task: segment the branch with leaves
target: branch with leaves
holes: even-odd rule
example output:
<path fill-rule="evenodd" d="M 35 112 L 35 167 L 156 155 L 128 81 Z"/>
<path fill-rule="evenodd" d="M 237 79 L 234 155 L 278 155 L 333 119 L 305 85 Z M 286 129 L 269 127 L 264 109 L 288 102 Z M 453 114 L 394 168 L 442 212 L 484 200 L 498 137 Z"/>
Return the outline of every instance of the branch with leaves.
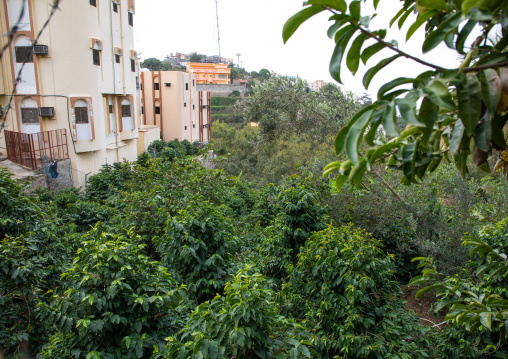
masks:
<path fill-rule="evenodd" d="M 386 49 L 396 52 L 368 69 L 363 78 L 363 85 L 367 89 L 375 76 L 387 66 L 401 58 L 410 59 L 431 69 L 414 77 L 399 77 L 381 86 L 377 94 L 377 101 L 360 111 L 336 136 L 335 149 L 337 156 L 346 155 L 348 159 L 330 163 L 325 169 L 324 176 L 338 171 L 336 183 L 339 190 L 346 181 L 359 187 L 363 177 L 377 163 L 383 163 L 390 167 L 400 169 L 403 174 L 401 182 L 407 185 L 420 182 L 426 173 L 434 171 L 443 160 L 454 162 L 463 176 L 468 173 L 467 163 L 469 158 L 483 171 L 491 172 L 487 160 L 493 150 L 504 150 L 508 148 L 503 130 L 508 120 L 508 52 L 508 2 L 499 0 L 487 2 L 479 0 L 458 2 L 450 0 L 404 0 L 401 9 L 390 22 L 390 27 L 397 23 L 400 30 L 411 16 L 414 20 L 406 34 L 406 41 L 420 28 L 425 25 L 425 39 L 421 47 L 425 54 L 444 44 L 465 59 L 457 69 L 450 69 L 427 62 L 400 49 L 396 41 L 386 41 L 387 29 L 370 29 L 369 24 L 376 14 L 361 15 L 361 1 L 351 1 L 348 6 L 344 0 L 309 0 L 304 3 L 304 9 L 289 19 L 283 28 L 283 39 L 285 43 L 303 23 L 316 14 L 326 11 L 331 12 L 328 36 L 334 39 L 336 44 L 330 63 L 330 73 L 340 84 L 343 61 L 352 74 L 357 73 L 361 60 L 365 66 L 372 56 Z M 478 26 L 483 30 L 466 52 L 466 45 L 469 37 Z M 495 29 L 501 29 L 501 36 L 493 43 L 489 37 Z M 399 115 L 406 124 L 405 130 L 401 132 L 396 124 Z M 389 136 L 388 140 L 377 138 L 381 129 Z M 366 143 L 368 149 L 363 153 L 359 153 L 362 142 Z M 375 10 L 380 0 L 372 0 Z"/>

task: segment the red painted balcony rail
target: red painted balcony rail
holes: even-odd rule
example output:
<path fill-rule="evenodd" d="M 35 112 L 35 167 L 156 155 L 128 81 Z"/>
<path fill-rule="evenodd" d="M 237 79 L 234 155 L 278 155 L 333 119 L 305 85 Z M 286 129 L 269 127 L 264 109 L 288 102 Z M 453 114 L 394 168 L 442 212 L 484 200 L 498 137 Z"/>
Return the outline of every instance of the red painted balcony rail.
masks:
<path fill-rule="evenodd" d="M 67 138 L 65 129 L 54 130 L 30 134 L 9 131 L 5 130 L 5 136 L 8 159 L 13 162 L 26 167 L 30 168 L 34 170 L 43 167 L 56 159 L 61 160 L 69 159 Z"/>

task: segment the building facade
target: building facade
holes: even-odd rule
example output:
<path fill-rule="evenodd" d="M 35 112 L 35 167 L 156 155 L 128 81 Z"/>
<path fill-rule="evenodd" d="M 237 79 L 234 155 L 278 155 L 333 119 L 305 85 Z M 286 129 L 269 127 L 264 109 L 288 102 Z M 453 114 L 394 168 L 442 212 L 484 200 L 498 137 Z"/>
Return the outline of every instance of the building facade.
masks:
<path fill-rule="evenodd" d="M 327 84 L 325 81 L 321 80 L 316 80 L 318 81 L 310 82 L 309 85 L 310 89 L 317 92 L 318 91 Z"/>
<path fill-rule="evenodd" d="M 156 126 L 160 128 L 161 137 L 165 141 L 170 141 L 174 139 L 182 140 L 186 139 L 191 142 L 198 141 L 208 143 L 211 137 L 210 93 L 206 91 L 200 91 L 196 89 L 197 82 L 194 74 L 177 71 L 141 71 L 141 78 L 142 127 Z"/>
<path fill-rule="evenodd" d="M 196 80 L 198 84 L 230 84 L 230 78 L 231 68 L 228 68 L 228 65 L 223 63 L 187 63 L 187 71 L 196 75 Z"/>
<path fill-rule="evenodd" d="M 49 16 L 53 0 L 1 0 L 0 24 L 2 33 L 6 34 L 15 26 L 22 10 L 23 16 L 11 44 L 1 58 L 0 81 L 0 103 L 6 111 L 10 97 L 14 95 L 5 123 L 5 134 L 0 135 L 0 152 L 7 152 L 9 158 L 22 159 L 32 145 L 36 161 L 61 159 L 67 155 L 71 161 L 75 185 L 83 186 L 85 177 L 95 173 L 106 163 L 136 159 L 138 131 L 140 123 L 139 90 L 139 69 L 133 31 L 135 7 L 135 0 L 102 0 L 62 1 L 47 27 L 42 31 L 37 46 L 32 45 Z M 14 83 L 22 67 L 20 80 L 14 89 Z M 0 37 L 0 43 L 3 48 L 8 37 Z M 67 146 L 67 154 L 58 152 Z"/>

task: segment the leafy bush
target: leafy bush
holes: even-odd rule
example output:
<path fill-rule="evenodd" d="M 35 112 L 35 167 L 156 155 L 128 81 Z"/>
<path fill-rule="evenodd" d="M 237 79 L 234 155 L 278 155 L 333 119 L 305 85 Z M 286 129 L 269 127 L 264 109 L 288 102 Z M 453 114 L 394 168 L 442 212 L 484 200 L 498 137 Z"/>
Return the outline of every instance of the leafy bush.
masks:
<path fill-rule="evenodd" d="M 304 184 L 296 184 L 280 192 L 275 201 L 275 204 L 278 214 L 273 224 L 266 229 L 267 234 L 266 239 L 261 245 L 265 248 L 261 250 L 266 253 L 267 257 L 265 265 L 263 269 L 266 273 L 276 278 L 281 279 L 286 276 L 286 270 L 288 265 L 296 262 L 296 257 L 300 249 L 313 232 L 319 231 L 325 228 L 327 216 L 327 209 L 318 204 L 318 196 L 314 191 Z"/>
<path fill-rule="evenodd" d="M 166 143 L 162 140 L 155 140 L 148 146 L 147 151 L 151 154 L 152 154 L 156 157 L 159 155 L 166 146 Z"/>
<path fill-rule="evenodd" d="M 229 106 L 223 105 L 218 105 L 216 106 L 211 106 L 211 111 L 220 111 L 224 110 Z"/>
<path fill-rule="evenodd" d="M 154 240 L 162 262 L 177 273 L 184 283 L 190 285 L 196 297 L 200 300 L 211 298 L 222 289 L 226 280 L 228 262 L 238 243 L 233 234 L 233 228 L 227 219 L 209 202 L 202 197 L 196 197 L 185 210 L 180 211 L 178 215 L 168 221 L 163 236 Z"/>
<path fill-rule="evenodd" d="M 238 272 L 234 279 L 226 284 L 223 296 L 217 295 L 210 303 L 206 302 L 197 307 L 191 314 L 189 322 L 178 334 L 168 338 L 168 344 L 163 351 L 156 350 L 155 358 L 205 358 L 209 359 L 230 358 L 310 358 L 311 354 L 308 347 L 312 345 L 306 338 L 307 334 L 302 327 L 290 320 L 279 315 L 277 305 L 274 301 L 270 282 L 264 277 L 259 274 L 252 273 L 252 269 L 248 267 Z"/>
<path fill-rule="evenodd" d="M 86 199 L 94 201 L 103 201 L 117 191 L 124 189 L 127 181 L 131 175 L 131 165 L 127 162 L 119 163 L 121 162 L 117 162 L 112 165 L 103 165 L 100 171 L 95 175 L 91 176 L 88 180 L 85 195 Z"/>
<path fill-rule="evenodd" d="M 64 288 L 53 292 L 52 303 L 41 305 L 42 318 L 56 327 L 57 331 L 41 354 L 43 358 L 62 358 L 66 357 L 83 358 L 98 355 L 102 358 L 137 358 L 148 357 L 154 346 L 162 342 L 164 337 L 171 333 L 171 328 L 176 325 L 181 326 L 184 321 L 184 314 L 179 307 L 185 301 L 185 287 L 178 284 L 169 273 L 167 269 L 144 255 L 144 247 L 131 232 L 124 235 L 115 235 L 104 233 L 97 228 L 87 234 L 74 260 L 74 266 L 63 274 Z"/>
<path fill-rule="evenodd" d="M 479 237 L 465 236 L 463 240 L 463 245 L 471 250 L 470 255 L 473 260 L 469 265 L 476 270 L 471 276 L 466 272 L 462 276 L 456 275 L 441 279 L 441 274 L 437 271 L 434 261 L 430 258 L 414 258 L 420 262 L 419 268 L 423 268 L 422 275 L 412 279 L 410 285 L 431 284 L 417 291 L 416 297 L 433 290 L 437 290 L 438 300 L 434 307 L 434 311 L 447 310 L 446 319 L 456 326 L 474 334 L 477 339 L 474 346 L 483 355 L 494 355 L 498 357 L 506 357 L 508 353 L 508 294 L 506 290 L 508 283 L 508 217 L 494 225 L 488 225 L 480 233 Z"/>
<path fill-rule="evenodd" d="M 96 202 L 88 201 L 80 201 L 68 205 L 68 209 L 65 213 L 65 218 L 73 222 L 76 226 L 78 232 L 86 232 L 93 228 L 98 222 L 107 222 L 118 212 L 114 209 Z"/>
<path fill-rule="evenodd" d="M 212 97 L 211 100 L 211 106 L 230 106 L 235 104 L 240 98 L 238 97 Z"/>
<path fill-rule="evenodd" d="M 325 230 L 314 234 L 301 250 L 295 266 L 290 265 L 288 281 L 283 287 L 289 302 L 289 309 L 296 317 L 304 320 L 303 325 L 313 329 L 311 340 L 322 357 L 330 358 L 337 356 L 352 358 L 374 357 L 378 358 L 409 357 L 426 357 L 427 347 L 419 345 L 419 320 L 406 312 L 401 301 L 397 297 L 400 291 L 398 284 L 393 280 L 393 256 L 384 253 L 380 242 L 371 238 L 366 232 L 349 225 L 338 228 L 329 227 Z"/>
<path fill-rule="evenodd" d="M 160 157 L 164 159 L 165 160 L 172 162 L 177 158 L 177 153 L 175 149 L 168 147 L 166 148 L 164 148 L 160 154 Z"/>
<path fill-rule="evenodd" d="M 151 157 L 149 153 L 145 151 L 138 156 L 137 161 L 138 164 L 144 167 L 146 166 L 148 161 L 149 161 Z"/>

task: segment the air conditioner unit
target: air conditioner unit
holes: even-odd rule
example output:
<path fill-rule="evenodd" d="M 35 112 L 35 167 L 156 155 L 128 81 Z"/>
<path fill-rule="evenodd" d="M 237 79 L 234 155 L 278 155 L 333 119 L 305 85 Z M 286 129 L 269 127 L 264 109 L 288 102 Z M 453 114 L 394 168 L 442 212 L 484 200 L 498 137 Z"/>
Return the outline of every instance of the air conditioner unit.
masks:
<path fill-rule="evenodd" d="M 170 87 L 171 85 L 171 83 L 165 83 L 166 88 L 167 87 Z"/>
<path fill-rule="evenodd" d="M 55 116 L 55 114 L 54 107 L 40 107 L 39 110 L 39 115 L 42 117 L 51 117 Z"/>
<path fill-rule="evenodd" d="M 34 45 L 33 48 L 33 53 L 37 55 L 48 55 L 48 46 L 46 45 Z"/>

